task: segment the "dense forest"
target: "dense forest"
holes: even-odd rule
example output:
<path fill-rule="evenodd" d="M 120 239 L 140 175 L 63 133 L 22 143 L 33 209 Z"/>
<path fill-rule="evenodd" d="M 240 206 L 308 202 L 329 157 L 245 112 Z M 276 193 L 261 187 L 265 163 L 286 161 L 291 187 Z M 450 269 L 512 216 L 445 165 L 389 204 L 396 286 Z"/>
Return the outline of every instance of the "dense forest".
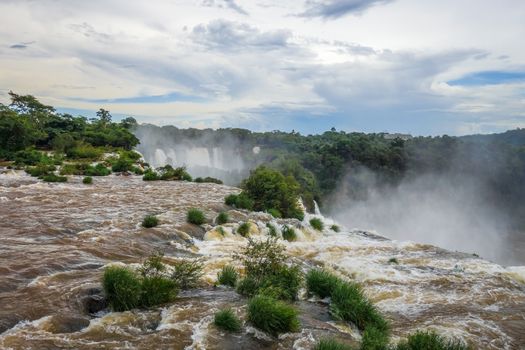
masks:
<path fill-rule="evenodd" d="M 0 104 L 0 159 L 9 160 L 28 159 L 27 152 L 34 149 L 55 151 L 71 158 L 87 158 L 91 155 L 116 149 L 130 150 L 140 143 L 139 148 L 150 149 L 163 148 L 166 139 L 190 147 L 233 147 L 243 160 L 247 171 L 261 164 L 265 164 L 298 181 L 302 198 L 309 209 L 313 210 L 313 199 L 322 205 L 334 192 L 342 182 L 346 182 L 346 195 L 353 198 L 365 197 L 370 181 L 363 181 L 362 169 L 374 175 L 374 186 L 388 188 L 404 180 L 427 174 L 443 174 L 453 178 L 471 179 L 482 184 L 484 198 L 494 203 L 515 218 L 525 218 L 525 129 L 518 129 L 499 134 L 462 136 L 412 137 L 380 133 L 370 134 L 340 131 L 333 129 L 317 135 L 302 135 L 297 132 L 252 132 L 246 129 L 228 128 L 215 130 L 209 129 L 181 129 L 171 126 L 138 125 L 134 118 L 128 117 L 117 123 L 112 121 L 109 111 L 100 108 L 94 119 L 58 113 L 53 107 L 44 105 L 31 95 L 23 96 L 10 92 L 11 105 Z M 524 225 L 525 219 L 519 219 L 520 225 Z"/>

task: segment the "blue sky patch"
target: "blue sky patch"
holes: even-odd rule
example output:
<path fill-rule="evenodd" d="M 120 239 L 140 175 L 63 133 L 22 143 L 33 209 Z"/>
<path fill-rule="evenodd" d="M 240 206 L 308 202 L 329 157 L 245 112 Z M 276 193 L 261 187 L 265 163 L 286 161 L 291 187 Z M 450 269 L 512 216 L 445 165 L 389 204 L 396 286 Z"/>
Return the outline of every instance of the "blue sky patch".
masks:
<path fill-rule="evenodd" d="M 521 81 L 525 82 L 525 72 L 517 72 L 495 71 L 483 71 L 469 74 L 461 78 L 454 80 L 448 82 L 449 85 L 456 86 L 471 86 L 490 85 L 510 83 L 521 82 Z"/>
<path fill-rule="evenodd" d="M 73 98 L 73 100 L 79 100 L 87 102 L 104 104 L 108 104 L 112 103 L 115 104 L 138 103 L 159 103 L 182 102 L 180 101 L 189 102 L 205 102 L 206 99 L 196 96 L 187 95 L 175 92 L 167 94 L 161 95 L 150 95 L 129 97 L 110 99 L 95 99 Z"/>

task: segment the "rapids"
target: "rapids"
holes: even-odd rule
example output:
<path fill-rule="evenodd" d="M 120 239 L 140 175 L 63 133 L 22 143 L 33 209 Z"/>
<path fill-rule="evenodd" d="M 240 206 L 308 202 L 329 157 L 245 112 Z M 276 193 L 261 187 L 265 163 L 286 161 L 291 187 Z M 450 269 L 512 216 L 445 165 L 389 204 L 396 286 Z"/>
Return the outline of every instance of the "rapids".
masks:
<path fill-rule="evenodd" d="M 231 256 L 247 242 L 244 238 L 230 234 L 237 224 L 226 224 L 226 236 L 218 235 L 209 224 L 200 229 L 184 223 L 187 208 L 200 207 L 210 219 L 225 208 L 223 196 L 239 190 L 228 186 L 179 182 L 145 182 L 135 176 L 94 178 L 94 185 L 83 185 L 80 177 L 70 176 L 70 182 L 61 184 L 42 183 L 18 171 L 0 171 L 0 349 L 164 349 L 310 349 L 319 338 L 328 335 L 358 341 L 360 335 L 351 326 L 331 320 L 325 301 L 303 299 L 297 303 L 301 311 L 302 332 L 283 335 L 275 340 L 246 324 L 242 333 L 230 335 L 218 331 L 212 324 L 214 311 L 229 305 L 244 317 L 246 301 L 232 290 L 213 286 L 218 270 L 227 263 L 238 264 Z M 447 251 L 430 245 L 393 241 L 368 232 L 341 230 L 340 234 L 329 230 L 319 233 L 308 227 L 308 216 L 300 226 L 298 242 L 284 242 L 291 258 L 305 268 L 322 265 L 340 275 L 362 282 L 367 294 L 391 322 L 394 341 L 419 328 L 432 328 L 442 334 L 460 337 L 480 349 L 525 349 L 525 267 L 506 268 L 471 255 Z M 85 308 L 86 297 L 100 292 L 103 269 L 109 264 L 137 264 L 155 250 L 163 250 L 167 260 L 200 255 L 204 259 L 206 287 L 183 292 L 174 303 L 160 307 L 116 313 L 105 310 L 90 315 Z M 266 214 L 231 211 L 229 215 L 239 221 L 252 220 L 252 236 L 263 236 L 266 232 L 265 222 L 275 221 Z M 158 214 L 160 226 L 145 230 L 139 223 L 149 213 Z"/>

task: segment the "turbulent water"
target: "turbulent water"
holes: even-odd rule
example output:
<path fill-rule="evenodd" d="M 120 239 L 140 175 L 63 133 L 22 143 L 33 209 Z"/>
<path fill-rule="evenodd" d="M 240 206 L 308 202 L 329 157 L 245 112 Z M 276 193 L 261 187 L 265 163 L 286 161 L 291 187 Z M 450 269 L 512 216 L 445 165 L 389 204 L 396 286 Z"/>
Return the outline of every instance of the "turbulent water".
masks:
<path fill-rule="evenodd" d="M 226 224 L 226 236 L 218 235 L 209 224 L 202 230 L 185 223 L 185 214 L 189 207 L 202 207 L 210 218 L 225 209 L 222 198 L 237 189 L 220 185 L 177 182 L 144 182 L 138 177 L 112 176 L 94 179 L 94 185 L 82 185 L 80 177 L 70 177 L 70 182 L 63 184 L 45 184 L 18 172 L 6 171 L 0 177 L 0 348 L 5 349 L 162 349 L 311 349 L 316 340 L 328 335 L 359 342 L 359 334 L 354 328 L 331 319 L 325 301 L 303 299 L 298 303 L 301 313 L 302 331 L 272 339 L 246 324 L 241 333 L 231 335 L 220 332 L 211 324 L 215 311 L 229 305 L 244 319 L 246 301 L 230 289 L 213 287 L 216 274 L 222 266 L 233 261 L 232 255 L 246 243 L 245 239 L 230 233 L 236 224 Z M 297 242 L 285 243 L 290 256 L 305 269 L 315 265 L 322 265 L 345 277 L 362 282 L 367 294 L 391 322 L 394 341 L 419 328 L 434 329 L 442 334 L 459 337 L 480 349 L 525 349 L 525 268 L 505 268 L 471 255 L 450 252 L 430 245 L 392 241 L 365 232 L 349 231 L 316 233 L 304 223 Z M 175 302 L 161 307 L 117 313 L 103 310 L 91 315 L 86 310 L 86 300 L 100 292 L 100 280 L 104 267 L 110 264 L 137 264 L 155 250 L 163 250 L 168 261 L 183 257 L 202 256 L 205 262 L 205 287 L 181 293 Z M 248 214 L 232 211 L 229 215 L 239 221 L 250 219 L 255 223 L 252 234 L 256 237 L 266 234 L 265 222 L 271 219 L 265 213 Z M 152 229 L 143 229 L 139 223 L 147 213 L 158 214 L 160 225 Z M 398 263 L 388 262 L 395 257 Z"/>

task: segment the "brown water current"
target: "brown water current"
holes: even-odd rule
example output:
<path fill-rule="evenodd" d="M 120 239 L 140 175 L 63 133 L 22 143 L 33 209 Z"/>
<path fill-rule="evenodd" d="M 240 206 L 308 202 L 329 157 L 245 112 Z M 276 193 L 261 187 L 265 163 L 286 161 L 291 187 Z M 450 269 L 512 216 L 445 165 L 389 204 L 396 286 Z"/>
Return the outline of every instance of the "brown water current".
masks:
<path fill-rule="evenodd" d="M 331 320 L 326 302 L 302 297 L 298 304 L 301 311 L 302 331 L 274 339 L 245 323 L 242 332 L 233 335 L 220 332 L 212 324 L 214 312 L 229 306 L 245 321 L 247 301 L 230 289 L 213 286 L 218 270 L 227 263 L 238 264 L 231 256 L 246 243 L 245 239 L 231 233 L 238 223 L 224 224 L 225 235 L 218 234 L 209 223 L 201 228 L 185 223 L 186 211 L 192 207 L 202 208 L 210 219 L 226 208 L 223 203 L 224 196 L 239 190 L 228 186 L 179 182 L 145 182 L 135 176 L 94 177 L 94 185 L 83 185 L 80 177 L 70 177 L 67 184 L 45 184 L 20 172 L 0 169 L 0 349 L 311 349 L 319 338 L 329 336 L 357 344 L 360 339 L 359 332 L 347 324 Z M 417 329 L 433 329 L 441 334 L 460 338 L 479 349 L 525 349 L 525 268 L 506 268 L 471 255 L 450 252 L 433 246 L 407 242 L 391 241 L 369 233 L 356 231 L 335 233 L 327 229 L 320 234 L 308 226 L 308 217 L 298 227 L 298 241 L 285 243 L 289 256 L 303 268 L 321 265 L 344 277 L 355 279 L 363 284 L 366 292 L 391 323 L 394 341 Z M 135 266 L 156 250 L 164 251 L 167 263 L 177 258 L 202 256 L 205 266 L 204 287 L 180 293 L 175 302 L 154 308 L 116 313 L 106 309 L 89 314 L 89 304 L 100 295 L 102 270 L 109 264 L 124 264 Z M 266 214 L 231 211 L 230 216 L 236 221 L 251 220 L 253 237 L 263 237 L 267 234 L 266 223 L 271 220 L 278 226 L 283 222 L 273 220 Z M 146 214 L 157 214 L 161 225 L 148 230 L 139 225 Z"/>

